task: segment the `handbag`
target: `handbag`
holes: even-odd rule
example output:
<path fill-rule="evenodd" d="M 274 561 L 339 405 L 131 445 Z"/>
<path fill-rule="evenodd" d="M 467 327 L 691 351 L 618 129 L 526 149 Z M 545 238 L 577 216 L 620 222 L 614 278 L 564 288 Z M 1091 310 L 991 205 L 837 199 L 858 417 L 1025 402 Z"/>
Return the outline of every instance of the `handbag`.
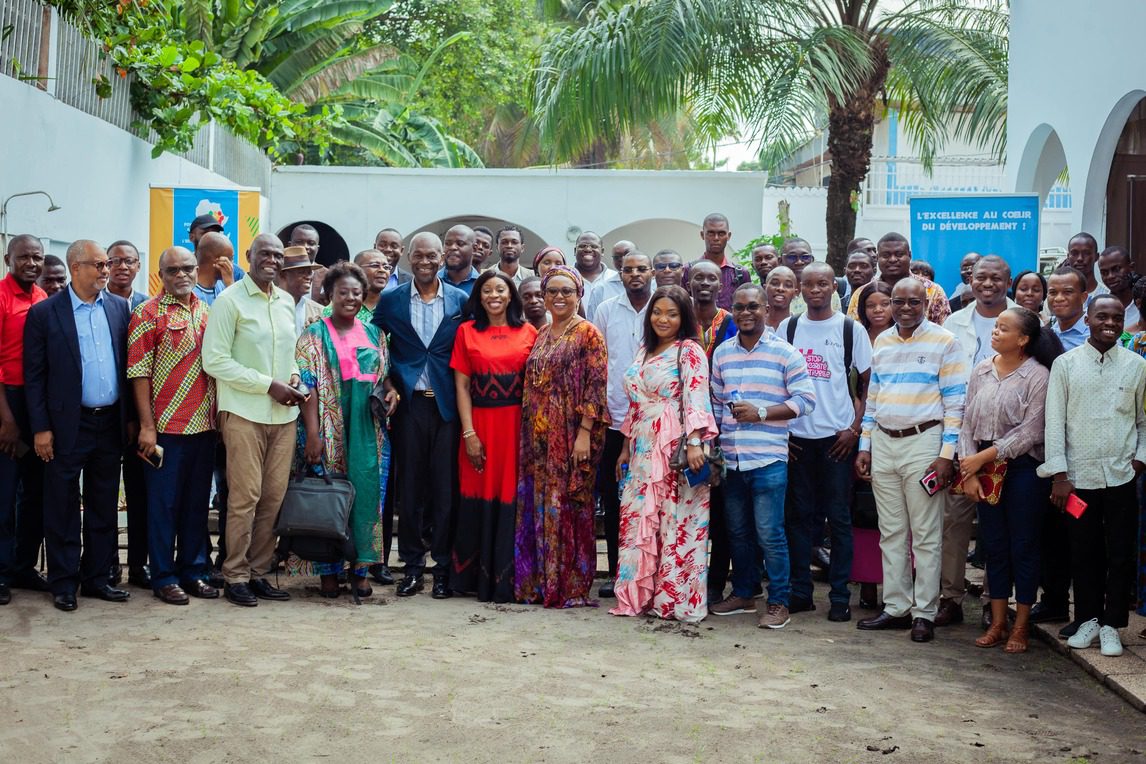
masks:
<path fill-rule="evenodd" d="M 354 485 L 344 475 L 335 473 L 307 474 L 306 466 L 301 466 L 290 481 L 273 532 L 284 541 L 279 546 L 303 559 L 315 562 L 333 563 L 355 558 L 355 550 L 350 527 L 350 516 L 355 497 Z"/>
<path fill-rule="evenodd" d="M 682 473 L 689 468 L 687 457 L 687 434 L 684 430 L 685 415 L 684 408 L 684 392 L 682 383 L 680 392 L 679 407 L 679 417 L 681 436 L 669 460 L 669 468 L 676 472 Z M 722 481 L 724 473 L 725 462 L 723 453 L 717 441 L 711 447 L 703 446 L 705 456 L 710 468 L 710 473 L 706 483 L 711 486 L 718 486 Z M 683 347 L 683 342 L 678 342 L 677 362 L 678 376 L 683 384 L 683 375 L 681 371 L 681 358 Z"/>
<path fill-rule="evenodd" d="M 1007 459 L 995 459 L 981 469 L 977 476 L 979 480 L 983 496 L 982 501 L 993 507 L 999 503 L 1004 481 L 1007 471 Z M 963 478 L 961 478 L 949 488 L 949 492 L 954 495 L 964 495 Z"/>

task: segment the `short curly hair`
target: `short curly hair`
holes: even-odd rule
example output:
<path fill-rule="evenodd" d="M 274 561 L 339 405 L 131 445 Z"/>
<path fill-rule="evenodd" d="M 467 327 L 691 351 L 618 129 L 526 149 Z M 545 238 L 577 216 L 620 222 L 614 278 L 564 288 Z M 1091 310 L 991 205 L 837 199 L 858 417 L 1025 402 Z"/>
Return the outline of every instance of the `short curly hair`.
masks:
<path fill-rule="evenodd" d="M 343 278 L 350 277 L 357 279 L 362 286 L 364 293 L 369 287 L 369 282 L 363 270 L 357 265 L 348 261 L 339 261 L 329 268 L 324 276 L 322 284 L 323 293 L 329 296 L 333 294 L 334 285 Z"/>

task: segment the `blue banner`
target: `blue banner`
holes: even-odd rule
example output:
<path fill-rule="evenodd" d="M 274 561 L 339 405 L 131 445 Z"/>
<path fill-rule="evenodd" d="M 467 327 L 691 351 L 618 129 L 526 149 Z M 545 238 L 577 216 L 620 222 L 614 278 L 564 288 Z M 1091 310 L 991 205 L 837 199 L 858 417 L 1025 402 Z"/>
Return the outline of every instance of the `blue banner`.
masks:
<path fill-rule="evenodd" d="M 1039 199 L 1037 194 L 986 194 L 969 196 L 913 196 L 910 200 L 910 242 L 913 259 L 925 260 L 933 266 L 937 281 L 949 295 L 961 283 L 960 262 L 968 252 L 999 255 L 1009 262 L 1012 276 L 1026 269 L 1037 270 L 1039 237 Z"/>
<path fill-rule="evenodd" d="M 211 214 L 219 221 L 224 233 L 234 246 L 236 256 L 240 254 L 239 247 L 240 243 L 239 228 L 240 223 L 239 206 L 239 192 L 235 190 L 217 190 L 186 188 L 174 188 L 173 192 L 174 202 L 173 218 L 175 222 L 174 239 L 173 244 L 195 250 L 188 237 L 190 223 L 197 217 L 204 214 Z"/>

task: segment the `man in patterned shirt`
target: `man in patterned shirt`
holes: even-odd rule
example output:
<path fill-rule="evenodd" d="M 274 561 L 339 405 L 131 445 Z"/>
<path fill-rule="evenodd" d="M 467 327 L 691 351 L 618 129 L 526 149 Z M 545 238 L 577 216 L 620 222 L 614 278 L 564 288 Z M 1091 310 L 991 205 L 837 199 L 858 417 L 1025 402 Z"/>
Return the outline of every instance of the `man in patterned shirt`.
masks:
<path fill-rule="evenodd" d="M 216 437 L 214 416 L 215 382 L 203 372 L 201 351 L 209 307 L 193 293 L 197 277 L 197 257 L 181 246 L 163 251 L 158 264 L 164 292 L 135 308 L 129 325 L 127 375 L 131 382 L 140 418 L 139 455 L 160 466 L 145 466 L 152 589 L 156 597 L 168 604 L 183 605 L 189 603 L 188 593 L 199 598 L 218 598 L 219 591 L 207 583 L 208 513 Z"/>
<path fill-rule="evenodd" d="M 924 286 L 926 303 L 925 317 L 929 322 L 941 326 L 951 314 L 951 308 L 946 295 L 941 286 L 925 278 L 910 273 L 911 251 L 908 240 L 901 234 L 890 231 L 878 240 L 876 257 L 879 274 L 878 279 L 893 287 L 900 281 L 907 278 L 916 280 Z M 858 309 L 860 296 L 867 287 L 853 290 L 848 309 L 848 316 L 855 320 L 859 320 Z"/>

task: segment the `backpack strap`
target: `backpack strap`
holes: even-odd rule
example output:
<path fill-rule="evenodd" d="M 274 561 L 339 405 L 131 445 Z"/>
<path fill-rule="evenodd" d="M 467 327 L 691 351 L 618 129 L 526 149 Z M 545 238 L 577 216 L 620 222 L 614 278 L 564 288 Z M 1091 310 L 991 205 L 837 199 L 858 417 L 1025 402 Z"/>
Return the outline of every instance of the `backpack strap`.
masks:
<path fill-rule="evenodd" d="M 800 315 L 793 315 L 788 318 L 786 330 L 786 337 L 788 344 L 793 345 L 793 347 L 797 321 Z"/>
<path fill-rule="evenodd" d="M 853 365 L 853 351 L 854 329 L 855 321 L 846 315 L 844 315 L 844 321 L 843 334 L 845 373 L 849 373 Z"/>

